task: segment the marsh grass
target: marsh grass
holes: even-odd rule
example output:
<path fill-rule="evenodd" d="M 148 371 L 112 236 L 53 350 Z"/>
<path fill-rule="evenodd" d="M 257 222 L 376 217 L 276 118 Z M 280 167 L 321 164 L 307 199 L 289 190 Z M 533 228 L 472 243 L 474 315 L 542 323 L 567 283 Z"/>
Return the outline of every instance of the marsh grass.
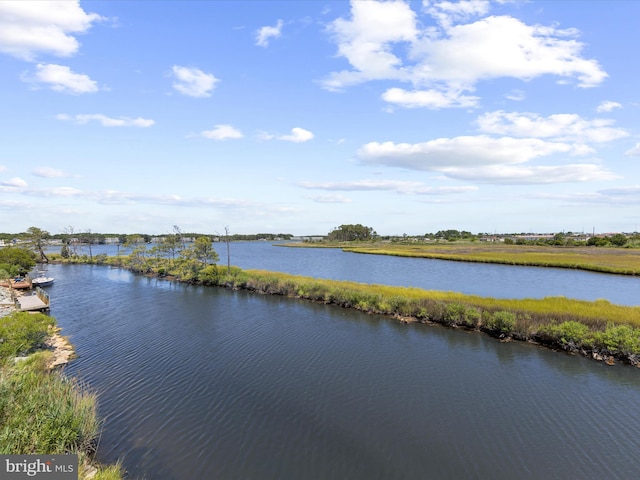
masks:
<path fill-rule="evenodd" d="M 51 317 L 40 313 L 34 314 L 23 312 L 16 312 L 11 315 L 0 317 L 0 362 L 10 357 L 21 356 L 25 355 L 42 346 L 49 333 L 49 328 L 55 326 L 55 320 Z"/>
<path fill-rule="evenodd" d="M 80 478 L 90 478 L 108 480 L 123 478 L 121 465 L 94 466 L 92 460 L 95 451 L 95 441 L 101 425 L 96 414 L 97 395 L 73 378 L 66 377 L 58 370 L 50 371 L 48 364 L 53 352 L 40 349 L 56 320 L 46 315 L 19 312 L 0 318 L 0 416 L 0 454 L 55 454 L 78 453 L 80 463 Z"/>
<path fill-rule="evenodd" d="M 439 259 L 444 260 L 530 266 L 567 268 L 598 272 L 631 275 L 640 275 L 640 249 L 581 247 L 564 247 L 466 243 L 460 244 L 399 245 L 381 244 L 373 244 L 353 246 L 340 245 L 345 252 Z"/>
<path fill-rule="evenodd" d="M 404 321 L 434 322 L 449 326 L 478 330 L 500 337 L 537 342 L 562 349 L 615 357 L 640 366 L 640 318 L 640 307 L 620 306 L 601 299 L 592 302 L 559 297 L 548 297 L 540 299 L 502 299 L 449 292 L 321 279 L 259 270 L 242 270 L 234 267 L 229 275 L 225 272 L 218 277 L 218 285 L 249 290 L 259 293 L 294 297 L 357 309 L 369 313 L 390 315 Z"/>
<path fill-rule="evenodd" d="M 209 265 L 203 268 L 189 268 L 187 274 L 182 263 L 164 259 L 147 259 L 132 266 L 132 257 L 117 257 L 118 265 L 140 273 L 164 276 L 180 281 L 247 290 L 259 293 L 293 297 L 356 309 L 365 312 L 392 316 L 404 322 L 433 322 L 453 327 L 478 330 L 497 337 L 537 342 L 549 346 L 600 358 L 613 356 L 640 367 L 640 307 L 615 305 L 605 300 L 587 301 L 571 299 L 562 296 L 537 299 L 504 299 L 471 295 L 453 292 L 320 279 L 261 270 L 246 270 Z M 401 251 L 408 256 L 424 256 L 425 245 L 382 250 L 379 246 L 366 246 L 367 253 L 397 254 Z M 615 249 L 616 253 L 600 253 L 608 249 L 586 249 L 593 259 L 618 257 L 622 259 L 640 258 L 635 252 L 630 258 L 624 249 Z M 441 246 L 442 251 L 452 248 L 464 248 L 475 254 L 491 255 L 471 244 L 460 246 Z M 501 246 L 492 253 L 508 254 L 510 246 Z M 542 248 L 545 252 L 554 250 L 550 247 L 530 247 L 530 253 L 535 253 L 531 248 Z M 514 246 L 519 255 L 528 247 Z M 574 261 L 578 250 L 568 254 Z M 623 270 L 627 272 L 636 271 L 634 267 Z"/>
<path fill-rule="evenodd" d="M 99 431 L 99 424 L 96 413 L 96 396 L 74 380 L 68 378 L 57 372 L 48 372 L 46 365 L 47 352 L 39 352 L 12 366 L 5 367 L 0 378 L 0 452 L 4 454 L 60 454 L 91 450 L 91 443 Z"/>

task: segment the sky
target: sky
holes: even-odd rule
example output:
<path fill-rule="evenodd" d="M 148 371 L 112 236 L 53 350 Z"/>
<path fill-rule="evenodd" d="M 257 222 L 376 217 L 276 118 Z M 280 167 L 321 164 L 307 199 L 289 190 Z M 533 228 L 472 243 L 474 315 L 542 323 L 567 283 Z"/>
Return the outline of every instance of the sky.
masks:
<path fill-rule="evenodd" d="M 0 0 L 0 232 L 20 233 L 33 226 L 58 234 L 66 229 L 107 233 L 172 233 L 174 224 L 187 233 L 289 233 L 295 235 L 326 234 L 342 224 L 364 224 L 382 235 L 417 235 L 449 229 L 494 233 L 541 232 L 633 232 L 640 223 L 640 67 L 635 50 L 640 43 L 640 1 L 327 1 L 321 0 L 44 1 Z"/>

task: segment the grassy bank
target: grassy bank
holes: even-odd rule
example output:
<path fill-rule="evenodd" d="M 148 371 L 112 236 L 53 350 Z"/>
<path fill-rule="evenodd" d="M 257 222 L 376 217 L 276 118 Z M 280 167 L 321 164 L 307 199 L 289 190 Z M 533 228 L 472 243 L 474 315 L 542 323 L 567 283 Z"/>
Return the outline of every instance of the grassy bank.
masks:
<path fill-rule="evenodd" d="M 52 352 L 44 350 L 44 342 L 55 323 L 54 319 L 43 314 L 16 313 L 0 319 L 0 405 L 0 454 L 53 454 L 78 453 L 80 461 L 79 478 L 93 478 L 99 480 L 121 479 L 122 475 L 120 466 L 97 466 L 92 463 L 100 423 L 96 414 L 96 395 L 58 371 L 49 369 L 48 365 Z"/>
<path fill-rule="evenodd" d="M 336 244 L 297 244 L 301 247 L 332 247 L 355 253 L 387 255 L 483 263 L 491 263 L 526 266 L 569 268 L 596 272 L 629 275 L 640 275 L 640 249 L 592 247 L 566 247 L 515 245 L 507 245 L 499 243 L 468 243 L 406 244 L 369 243 L 355 244 L 351 243 Z"/>
<path fill-rule="evenodd" d="M 434 322 L 451 327 L 475 330 L 506 340 L 532 341 L 550 347 L 584 355 L 611 362 L 617 359 L 640 367 L 640 308 L 616 305 L 604 300 L 591 302 L 558 297 L 549 297 L 542 299 L 504 299 L 467 295 L 459 293 L 319 279 L 274 272 L 221 267 L 214 265 L 203 267 L 181 260 L 150 258 L 141 263 L 139 258 L 125 257 L 107 257 L 104 262 L 131 269 L 136 272 L 191 283 L 247 290 L 265 294 L 281 295 L 352 308 L 365 312 L 392 316 L 404 322 Z"/>
<path fill-rule="evenodd" d="M 398 287 L 319 279 L 258 270 L 242 270 L 235 268 L 229 273 L 223 268 L 216 280 L 209 279 L 208 283 L 267 294 L 283 295 L 355 309 L 368 313 L 388 315 L 405 322 L 433 322 L 451 327 L 475 330 L 506 340 L 512 339 L 532 342 L 610 362 L 616 359 L 640 367 L 640 307 L 619 306 L 603 300 L 593 302 L 557 297 L 549 297 L 541 299 L 502 299 L 469 295 L 454 292 L 430 291 L 414 288 Z"/>

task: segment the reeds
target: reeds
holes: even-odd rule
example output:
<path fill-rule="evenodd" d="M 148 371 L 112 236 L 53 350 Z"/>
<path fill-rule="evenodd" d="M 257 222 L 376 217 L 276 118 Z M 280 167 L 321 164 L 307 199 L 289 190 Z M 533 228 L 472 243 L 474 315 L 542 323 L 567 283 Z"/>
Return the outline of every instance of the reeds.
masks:
<path fill-rule="evenodd" d="M 265 294 L 283 295 L 356 309 L 364 312 L 393 316 L 402 321 L 434 322 L 453 327 L 473 329 L 504 338 L 538 342 L 550 346 L 604 358 L 614 357 L 640 366 L 640 307 L 620 306 L 601 299 L 592 302 L 559 297 L 548 297 L 540 299 L 502 299 L 448 292 L 320 279 L 274 272 L 233 268 L 229 274 L 221 268 L 216 284 L 227 287 L 244 289 Z"/>
<path fill-rule="evenodd" d="M 610 248 L 582 247 L 571 248 L 565 247 L 512 245 L 493 245 L 465 243 L 467 244 L 401 245 L 375 244 L 350 247 L 342 247 L 346 252 L 439 259 L 443 260 L 530 266 L 565 268 L 577 269 L 605 273 L 611 273 L 629 275 L 640 275 L 640 249 Z"/>
<path fill-rule="evenodd" d="M 95 440 L 99 432 L 100 424 L 96 411 L 97 395 L 75 379 L 64 376 L 60 371 L 49 369 L 48 364 L 52 352 L 40 349 L 56 320 L 43 314 L 14 313 L 0 319 L 0 433 L 0 454 L 54 454 L 77 453 L 79 457 L 80 477 L 108 480 L 122 479 L 121 465 L 93 466 L 91 459 L 95 451 Z"/>

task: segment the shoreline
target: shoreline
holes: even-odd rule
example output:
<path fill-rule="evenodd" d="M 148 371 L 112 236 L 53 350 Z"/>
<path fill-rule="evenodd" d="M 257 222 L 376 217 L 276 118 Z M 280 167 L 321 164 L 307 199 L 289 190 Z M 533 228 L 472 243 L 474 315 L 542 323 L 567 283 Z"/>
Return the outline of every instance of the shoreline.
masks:
<path fill-rule="evenodd" d="M 573 269 L 587 272 L 631 276 L 640 276 L 640 250 L 623 248 L 616 249 L 603 247 L 567 247 L 471 244 L 401 244 L 363 243 L 359 244 L 341 243 L 332 244 L 312 243 L 295 244 L 287 243 L 278 246 L 294 248 L 337 248 L 350 253 L 393 256 L 409 258 L 422 258 L 449 261 L 506 265 L 529 267 Z M 635 263 L 630 267 L 619 265 L 618 257 L 626 257 Z"/>
<path fill-rule="evenodd" d="M 362 302 L 358 303 L 328 299 L 313 298 L 305 294 L 300 294 L 299 285 L 285 285 L 280 289 L 273 289 L 271 285 L 261 286 L 242 283 L 227 283 L 215 286 L 233 290 L 241 290 L 262 295 L 277 295 L 317 303 L 357 310 L 365 314 L 380 315 L 404 324 L 411 324 L 415 323 L 463 330 L 488 335 L 503 343 L 514 341 L 529 343 L 558 352 L 562 352 L 571 355 L 578 355 L 602 362 L 611 366 L 620 363 L 640 368 L 640 355 L 633 353 L 628 354 L 582 345 L 574 339 L 566 340 L 555 338 L 549 334 L 524 334 L 510 330 L 507 326 L 496 323 L 470 322 L 465 316 L 470 312 L 478 313 L 473 307 L 453 302 L 447 304 L 461 311 L 449 316 L 445 315 L 440 318 L 431 317 L 430 312 L 424 312 L 420 315 L 413 315 L 401 312 L 369 308 L 362 308 Z M 490 317 L 491 313 L 504 313 L 516 315 L 513 311 L 498 310 L 493 312 L 487 311 L 479 312 Z M 290 287 L 299 292 L 292 294 L 287 291 Z M 269 274 L 280 275 L 276 272 L 265 272 Z M 402 290 L 405 287 L 390 287 Z M 365 287 L 377 285 L 361 284 Z M 298 278 L 309 280 L 306 276 Z M 340 283 L 354 283 L 352 282 L 336 282 Z M 286 277 L 295 277 L 290 274 Z"/>
<path fill-rule="evenodd" d="M 451 328 L 461 328 L 489 335 L 503 341 L 522 341 L 536 344 L 557 351 L 580 355 L 610 364 L 619 363 L 640 367 L 640 307 L 618 305 L 601 300 L 591 302 L 561 297 L 506 299 L 469 295 L 452 292 L 322 279 L 261 270 L 243 270 L 237 267 L 218 266 L 213 264 L 185 273 L 174 267 L 170 259 L 155 259 L 143 265 L 129 266 L 129 257 L 107 258 L 99 262 L 77 261 L 68 263 L 87 263 L 127 269 L 134 274 L 195 285 L 214 286 L 263 294 L 279 295 L 355 309 L 367 313 L 383 315 L 404 323 L 434 323 Z M 55 263 L 66 264 L 56 258 Z"/>

